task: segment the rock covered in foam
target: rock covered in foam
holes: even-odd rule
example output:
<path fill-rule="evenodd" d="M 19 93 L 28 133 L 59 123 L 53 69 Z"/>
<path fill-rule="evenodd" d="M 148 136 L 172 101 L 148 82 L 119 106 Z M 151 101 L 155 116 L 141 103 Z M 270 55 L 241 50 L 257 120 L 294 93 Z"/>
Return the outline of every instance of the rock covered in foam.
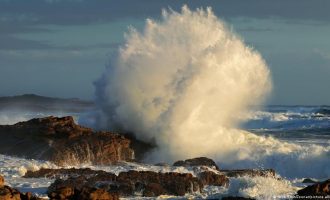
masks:
<path fill-rule="evenodd" d="M 204 171 L 199 174 L 199 177 L 203 185 L 207 185 L 222 186 L 228 186 L 229 184 L 229 180 L 227 176 L 223 174 L 218 174 L 214 172 L 210 171 Z"/>
<path fill-rule="evenodd" d="M 50 116 L 52 117 L 31 119 L 31 120 L 24 122 L 20 122 L 13 125 L 4 125 L 0 126 L 0 153 L 9 155 L 20 156 L 34 159 L 49 160 L 61 165 L 67 164 L 71 165 L 83 163 L 100 164 L 108 164 L 123 160 L 126 161 L 134 159 L 134 152 L 130 147 L 130 140 L 121 135 L 109 132 L 93 132 L 92 129 L 80 126 L 75 123 L 71 116 L 59 118 Z"/>
<path fill-rule="evenodd" d="M 122 197 L 129 196 L 139 196 L 153 197 L 161 195 L 173 195 L 182 196 L 188 193 L 190 193 L 202 191 L 205 185 L 228 186 L 229 179 L 225 175 L 211 171 L 207 171 L 208 168 L 198 173 L 196 177 L 189 173 L 166 172 L 168 173 L 149 171 L 139 171 L 131 170 L 126 172 L 122 172 L 117 175 L 100 170 L 92 170 L 88 168 L 83 168 L 79 169 L 73 168 L 70 169 L 62 168 L 60 169 L 41 169 L 35 172 L 29 171 L 26 173 L 25 178 L 35 178 L 44 177 L 56 179 L 54 183 L 48 187 L 48 194 L 50 198 L 55 198 L 63 196 L 70 196 L 80 194 L 83 189 L 86 188 L 103 189 L 111 194 L 117 194 Z M 71 191 L 74 191 L 74 195 Z"/>
<path fill-rule="evenodd" d="M 30 192 L 24 193 L 22 193 L 18 190 L 14 188 L 12 188 L 4 184 L 5 182 L 4 178 L 0 174 L 0 200 L 41 200 L 40 198 L 33 196 Z"/>
<path fill-rule="evenodd" d="M 198 178 L 194 177 L 190 174 L 184 174 L 173 172 L 165 173 L 161 173 L 149 171 L 133 171 L 133 170 L 126 172 L 122 172 L 117 176 L 111 173 L 106 172 L 76 177 L 70 177 L 67 179 L 58 179 L 48 187 L 48 195 L 52 200 L 60 197 L 71 198 L 74 196 L 81 195 L 81 193 L 86 193 L 86 190 L 91 191 L 96 191 L 101 189 L 103 191 L 102 195 L 108 193 L 114 196 L 130 196 L 138 194 L 142 196 L 158 196 L 164 194 L 181 196 L 187 193 L 198 191 L 203 187 Z"/>
<path fill-rule="evenodd" d="M 276 175 L 276 173 L 274 169 L 236 169 L 234 170 L 222 170 L 220 171 L 227 175 L 225 176 L 232 177 L 237 177 L 248 176 L 253 177 L 257 176 L 268 177 L 275 177 Z"/>

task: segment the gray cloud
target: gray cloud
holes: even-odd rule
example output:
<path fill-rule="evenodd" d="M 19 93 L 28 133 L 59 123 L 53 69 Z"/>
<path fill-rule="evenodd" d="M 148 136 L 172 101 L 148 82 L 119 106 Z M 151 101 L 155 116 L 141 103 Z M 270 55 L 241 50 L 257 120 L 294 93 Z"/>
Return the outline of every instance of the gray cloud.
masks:
<path fill-rule="evenodd" d="M 46 43 L 45 43 L 38 41 L 23 39 L 18 38 L 6 35 L 2 35 L 0 38 L 0 49 L 3 50 L 14 50 L 37 49 L 48 49 L 52 47 Z"/>
<path fill-rule="evenodd" d="M 51 45 L 46 42 L 31 40 L 18 38 L 13 36 L 4 35 L 0 35 L 0 50 L 41 50 L 45 49 L 52 50 L 80 50 L 89 49 L 100 48 L 111 49 L 115 49 L 121 44 L 117 43 L 107 43 L 88 45 L 67 45 L 63 46 L 63 45 L 59 46 Z"/>
<path fill-rule="evenodd" d="M 271 28 L 265 28 L 251 27 L 247 27 L 245 28 L 241 28 L 237 29 L 237 31 L 248 32 L 270 32 L 275 30 Z"/>
<path fill-rule="evenodd" d="M 193 9 L 199 7 L 211 6 L 217 15 L 227 18 L 236 17 L 241 17 L 264 18 L 271 17 L 296 20 L 330 21 L 330 16 L 328 9 L 330 6 L 330 1 L 326 0 L 258 0 L 233 0 L 229 1 L 223 0 L 214 1 L 208 0 L 201 1 L 195 0 L 186 1 L 166 0 L 139 0 L 141 1 L 127 0 L 116 1 L 102 0 L 95 1 L 89 0 L 72 0 L 68 1 L 56 0 L 49 1 L 43 0 L 9 0 L 5 1 L 0 1 L 0 14 L 1 18 L 5 17 L 13 22 L 22 21 L 33 24 L 56 24 L 60 25 L 83 24 L 94 23 L 112 20 L 125 17 L 153 17 L 159 15 L 160 9 L 170 7 L 176 10 L 181 8 L 182 4 L 186 4 Z"/>

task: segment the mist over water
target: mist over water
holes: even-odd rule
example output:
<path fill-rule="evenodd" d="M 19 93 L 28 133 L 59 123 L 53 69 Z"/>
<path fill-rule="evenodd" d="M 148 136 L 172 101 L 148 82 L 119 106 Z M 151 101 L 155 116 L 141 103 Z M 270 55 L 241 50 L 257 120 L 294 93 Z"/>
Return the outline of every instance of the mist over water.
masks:
<path fill-rule="evenodd" d="M 250 167 L 265 167 L 274 168 L 282 174 L 289 177 L 301 176 L 307 170 L 313 170 L 309 176 L 320 177 L 330 175 L 329 162 L 329 148 L 312 145 L 304 147 L 297 144 L 286 143 L 269 137 L 258 136 L 238 128 L 244 113 L 248 112 L 251 105 L 261 105 L 271 90 L 272 85 L 269 69 L 259 53 L 252 48 L 245 45 L 241 38 L 228 28 L 225 23 L 214 15 L 210 8 L 193 11 L 184 6 L 181 12 L 169 11 L 164 10 L 160 21 L 147 20 L 145 28 L 141 33 L 132 28 L 126 35 L 125 44 L 119 49 L 117 57 L 113 59 L 103 75 L 96 83 L 97 103 L 101 111 L 96 120 L 97 127 L 131 132 L 135 134 L 137 138 L 146 141 L 154 141 L 159 147 L 145 159 L 152 161 L 171 161 L 199 156 L 208 156 L 219 162 L 220 166 L 241 168 Z"/>

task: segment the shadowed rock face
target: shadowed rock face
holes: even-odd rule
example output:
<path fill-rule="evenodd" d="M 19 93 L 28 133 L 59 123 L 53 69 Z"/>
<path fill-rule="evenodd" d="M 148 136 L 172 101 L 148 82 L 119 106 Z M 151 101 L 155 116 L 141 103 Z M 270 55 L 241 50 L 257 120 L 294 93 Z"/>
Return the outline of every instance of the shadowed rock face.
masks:
<path fill-rule="evenodd" d="M 20 122 L 13 125 L 4 125 L 0 126 L 0 153 L 4 154 L 17 156 L 35 159 L 48 160 L 60 165 L 68 164 L 73 165 L 87 162 L 93 164 L 110 164 L 119 161 L 128 161 L 134 159 L 134 152 L 130 147 L 130 140 L 121 135 L 109 132 L 93 132 L 92 129 L 83 127 L 75 124 L 73 118 L 69 116 L 60 118 L 56 117 L 50 117 L 33 119 L 25 122 Z"/>
<path fill-rule="evenodd" d="M 236 170 L 221 170 L 226 176 L 231 177 L 237 177 L 248 176 L 253 177 L 257 176 L 268 177 L 275 177 L 276 175 L 275 170 L 273 169 L 238 169 Z"/>
<path fill-rule="evenodd" d="M 0 200 L 41 200 L 41 199 L 35 196 L 33 196 L 31 192 L 23 193 L 20 192 L 16 189 L 10 187 L 6 185 L 4 185 L 4 180 L 3 176 L 0 175 Z"/>
<path fill-rule="evenodd" d="M 330 179 L 329 179 L 323 182 L 317 183 L 300 190 L 297 192 L 298 196 L 316 196 L 320 198 L 314 198 L 316 199 L 325 199 L 325 197 L 329 198 L 330 196 Z M 298 197 L 297 199 L 299 199 Z"/>
<path fill-rule="evenodd" d="M 197 157 L 199 158 L 195 158 L 184 160 L 185 161 L 181 160 L 177 161 L 172 165 L 175 166 L 182 166 L 186 167 L 199 166 L 204 166 L 213 167 L 218 170 L 219 170 L 219 168 L 213 160 L 206 157 Z"/>
<path fill-rule="evenodd" d="M 70 168 L 72 169 L 63 169 L 41 169 L 34 172 L 30 171 L 26 173 L 25 178 L 30 178 L 47 177 L 56 179 L 54 183 L 48 188 L 48 194 L 50 198 L 55 198 L 56 196 L 65 195 L 71 196 L 80 193 L 85 188 L 103 189 L 113 195 L 117 193 L 120 197 L 129 196 L 144 196 L 153 197 L 161 195 L 177 195 L 181 196 L 187 193 L 190 193 L 203 190 L 202 189 L 205 185 L 228 186 L 229 180 L 225 175 L 216 173 L 212 171 L 203 171 L 195 177 L 191 174 L 187 173 L 180 173 L 172 172 L 164 173 L 149 171 L 132 171 L 122 172 L 117 175 L 100 170 L 92 170 L 88 168 L 80 169 Z"/>
<path fill-rule="evenodd" d="M 96 173 L 89 170 L 90 174 L 86 174 L 81 176 L 75 177 L 70 176 L 66 179 L 56 179 L 54 183 L 49 186 L 48 191 L 48 196 L 52 199 L 62 194 L 66 196 L 73 196 L 88 188 L 101 189 L 111 194 L 116 194 L 119 196 L 158 196 L 163 194 L 176 195 L 183 195 L 190 192 L 199 191 L 203 186 L 199 179 L 189 174 L 182 174 L 174 172 L 165 173 L 161 173 L 149 171 L 134 171 L 122 172 L 117 176 L 111 173 L 105 172 L 100 172 Z"/>

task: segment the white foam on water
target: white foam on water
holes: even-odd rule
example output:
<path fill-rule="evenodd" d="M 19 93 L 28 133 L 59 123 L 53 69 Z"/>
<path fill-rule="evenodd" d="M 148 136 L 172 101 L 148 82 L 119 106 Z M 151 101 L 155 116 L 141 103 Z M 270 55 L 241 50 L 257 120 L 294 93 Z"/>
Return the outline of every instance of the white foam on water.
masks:
<path fill-rule="evenodd" d="M 307 146 L 285 142 L 269 137 L 262 137 L 239 129 L 239 125 L 245 113 L 249 112 L 251 106 L 261 104 L 271 89 L 270 71 L 259 53 L 252 48 L 245 45 L 242 39 L 235 33 L 221 20 L 216 17 L 210 8 L 192 11 L 184 5 L 181 12 L 163 10 L 162 20 L 157 21 L 148 19 L 144 31 L 140 32 L 133 29 L 126 34 L 126 43 L 118 50 L 118 56 L 114 58 L 96 85 L 97 102 L 100 112 L 95 121 L 97 127 L 134 133 L 138 139 L 146 141 L 155 141 L 159 147 L 147 157 L 148 161 L 164 161 L 172 162 L 176 160 L 202 156 L 211 157 L 222 166 L 239 168 L 256 167 L 275 168 L 283 177 L 302 177 L 306 175 L 318 178 L 330 175 L 330 163 L 329 148 L 312 145 Z M 285 121 L 289 116 L 277 114 L 272 116 L 273 121 Z"/>

